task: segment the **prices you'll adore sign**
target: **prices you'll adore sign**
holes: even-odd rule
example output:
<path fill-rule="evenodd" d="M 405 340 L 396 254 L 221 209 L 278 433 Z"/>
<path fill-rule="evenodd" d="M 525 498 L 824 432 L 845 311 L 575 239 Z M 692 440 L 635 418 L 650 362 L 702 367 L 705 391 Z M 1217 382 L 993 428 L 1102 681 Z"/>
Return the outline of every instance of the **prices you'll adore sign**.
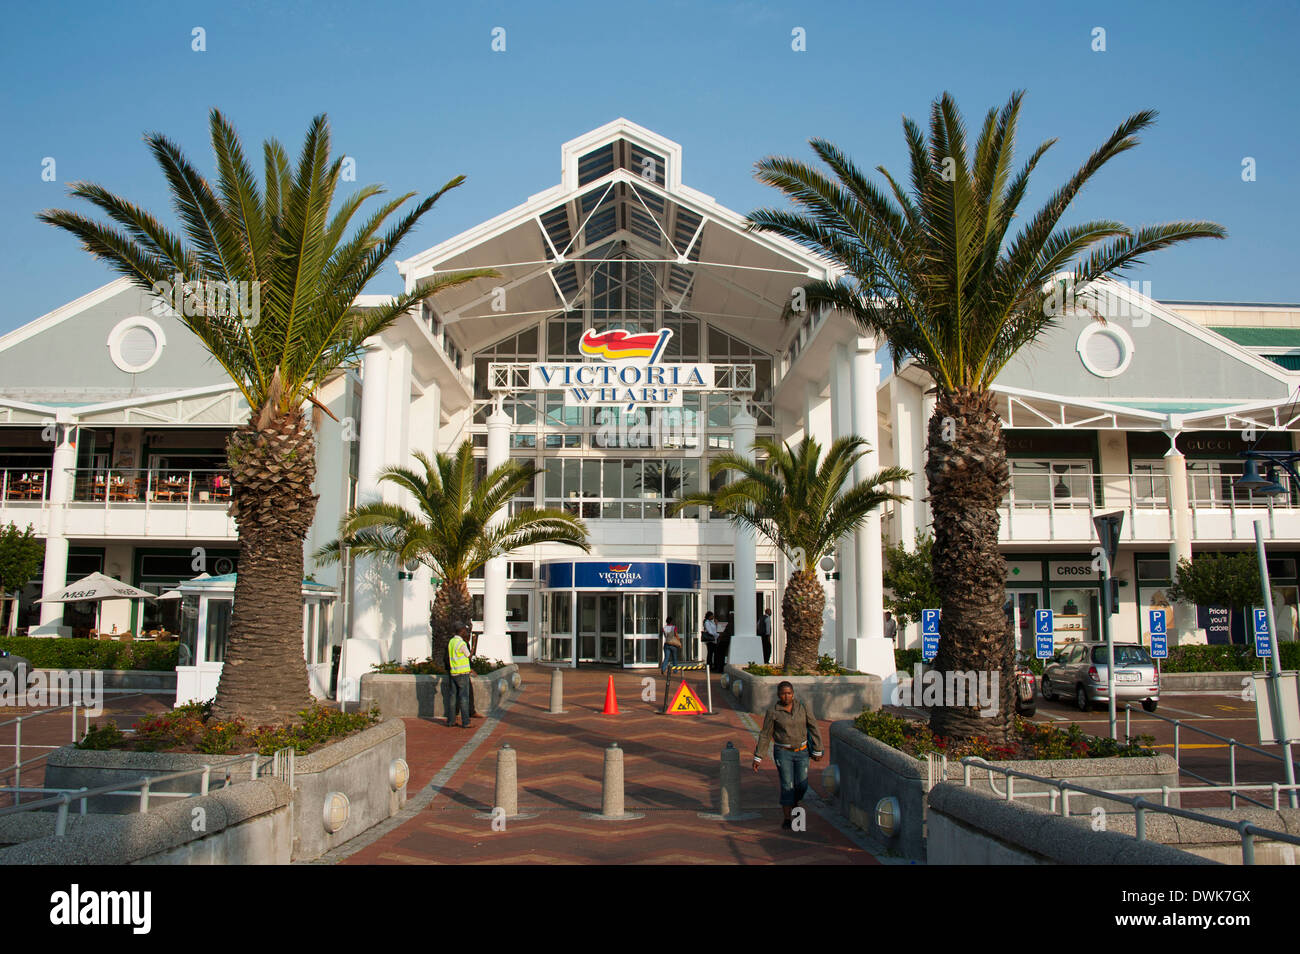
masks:
<path fill-rule="evenodd" d="M 669 329 L 645 333 L 633 333 L 619 328 L 598 333 L 595 329 L 584 332 L 579 345 L 583 355 L 599 358 L 599 362 L 536 363 L 529 368 L 529 388 L 533 390 L 563 390 L 566 406 L 626 406 L 630 411 L 638 406 L 682 407 L 682 392 L 712 390 L 715 384 L 713 364 L 658 362 L 673 332 Z"/>

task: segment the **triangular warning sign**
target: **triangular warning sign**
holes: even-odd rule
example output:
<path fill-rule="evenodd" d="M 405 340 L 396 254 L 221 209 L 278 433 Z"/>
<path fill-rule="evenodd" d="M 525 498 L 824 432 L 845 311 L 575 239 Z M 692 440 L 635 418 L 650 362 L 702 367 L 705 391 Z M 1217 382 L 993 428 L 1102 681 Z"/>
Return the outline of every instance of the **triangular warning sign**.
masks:
<path fill-rule="evenodd" d="M 699 698 L 683 680 L 667 708 L 667 712 L 671 714 L 703 714 L 707 711 Z"/>

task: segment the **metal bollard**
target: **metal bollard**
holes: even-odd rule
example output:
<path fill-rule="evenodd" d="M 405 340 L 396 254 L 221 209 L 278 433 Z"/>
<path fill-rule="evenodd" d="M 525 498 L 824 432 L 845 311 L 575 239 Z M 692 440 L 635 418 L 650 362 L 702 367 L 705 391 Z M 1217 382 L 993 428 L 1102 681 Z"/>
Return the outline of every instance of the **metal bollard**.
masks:
<path fill-rule="evenodd" d="M 721 754 L 720 778 L 721 784 L 720 814 L 725 817 L 741 814 L 740 770 L 739 752 L 729 740 Z"/>
<path fill-rule="evenodd" d="M 497 764 L 495 799 L 494 807 L 502 810 L 507 817 L 518 816 L 517 777 L 517 752 L 508 743 L 504 743 L 498 751 Z"/>
<path fill-rule="evenodd" d="M 554 714 L 559 714 L 564 712 L 563 707 L 563 681 L 562 670 L 559 668 L 553 668 L 551 672 L 550 701 L 549 713 Z"/>
<path fill-rule="evenodd" d="M 602 792 L 602 806 L 601 815 L 607 818 L 613 817 L 620 818 L 624 816 L 624 775 L 623 752 L 615 741 L 605 750 Z"/>

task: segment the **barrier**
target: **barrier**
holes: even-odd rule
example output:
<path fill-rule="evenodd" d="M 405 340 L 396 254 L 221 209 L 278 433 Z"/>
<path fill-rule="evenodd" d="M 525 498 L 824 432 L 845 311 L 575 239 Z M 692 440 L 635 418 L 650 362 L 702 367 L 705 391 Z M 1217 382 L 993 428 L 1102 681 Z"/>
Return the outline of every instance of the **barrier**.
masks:
<path fill-rule="evenodd" d="M 663 696 L 664 700 L 664 707 L 662 712 L 666 714 L 669 701 L 671 697 L 670 687 L 674 674 L 682 672 L 707 671 L 707 663 L 683 663 L 670 665 L 665 675 L 665 684 Z M 714 714 L 711 698 L 711 680 L 706 674 L 705 678 L 707 714 Z"/>

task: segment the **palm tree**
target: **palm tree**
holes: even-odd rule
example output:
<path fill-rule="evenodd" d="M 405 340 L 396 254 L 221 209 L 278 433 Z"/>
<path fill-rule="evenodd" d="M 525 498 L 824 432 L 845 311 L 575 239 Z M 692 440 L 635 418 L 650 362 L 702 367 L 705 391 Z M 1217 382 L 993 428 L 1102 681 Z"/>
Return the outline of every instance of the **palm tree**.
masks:
<path fill-rule="evenodd" d="M 1009 483 L 1006 452 L 991 391 L 996 376 L 1018 351 L 1052 325 L 1063 309 L 1054 306 L 1057 274 L 1072 266 L 1068 289 L 1082 292 L 1089 283 L 1140 262 L 1145 254 L 1197 237 L 1225 237 L 1225 229 L 1211 222 L 1187 221 L 1131 229 L 1110 219 L 1057 227 L 1072 200 L 1107 162 L 1138 144 L 1137 133 L 1154 122 L 1154 111 L 1131 115 L 1036 212 L 1026 218 L 1017 211 L 1028 190 L 1030 174 L 1054 140 L 1044 141 L 1012 175 L 1015 134 L 1023 93 L 1016 92 L 1001 110 L 988 111 L 973 153 L 968 152 L 963 118 L 948 93 L 932 104 L 929 141 L 910 118 L 903 121 L 910 158 L 910 192 L 880 166 L 887 188 L 878 188 L 833 144 L 817 138 L 809 143 L 830 174 L 790 158 L 768 157 L 757 163 L 757 178 L 788 195 L 798 211 L 762 209 L 750 215 L 750 228 L 783 235 L 839 264 L 843 278 L 806 287 L 807 301 L 840 309 L 888 341 L 896 363 L 910 357 L 935 380 L 937 405 L 928 425 L 927 477 L 934 524 L 934 573 L 942 592 L 941 639 L 935 665 L 940 670 L 1000 672 L 1002 703 L 997 719 L 981 719 L 976 708 L 935 707 L 930 724 L 939 735 L 1005 737 L 1011 723 L 1014 651 L 1004 603 L 1004 563 L 998 547 L 999 506 Z M 1014 219 L 1020 231 L 1008 235 Z"/>
<path fill-rule="evenodd" d="M 73 183 L 70 194 L 89 201 L 109 218 L 107 225 L 70 211 L 46 210 L 38 218 L 75 235 L 86 250 L 152 293 L 185 282 L 187 304 L 178 316 L 233 379 L 251 408 L 250 419 L 228 439 L 227 452 L 232 475 L 231 510 L 239 531 L 240 555 L 229 643 L 212 714 L 220 719 L 242 717 L 252 725 L 290 722 L 310 700 L 301 637 L 303 542 L 315 515 L 315 441 L 310 417 L 303 410 L 322 383 L 359 357 L 364 343 L 429 294 L 494 272 L 483 270 L 453 274 L 362 313 L 352 308 L 356 298 L 425 213 L 464 177 L 457 177 L 379 231 L 413 192 L 382 203 L 349 237 L 345 234 L 361 205 L 384 190 L 372 184 L 351 194 L 330 214 L 343 159 L 330 160 L 330 134 L 325 115 L 311 122 L 295 170 L 277 140 L 264 143 L 265 181 L 260 187 L 233 126 L 215 108 L 210 115 L 211 142 L 216 156 L 217 180 L 211 184 L 189 163 L 175 143 L 154 132 L 145 141 L 166 177 L 184 233 L 177 235 L 146 210 L 92 183 Z M 223 291 L 257 289 L 259 307 L 251 317 L 213 304 Z"/>
<path fill-rule="evenodd" d="M 400 466 L 383 469 L 379 478 L 409 492 L 419 510 L 414 512 L 396 503 L 372 502 L 351 509 L 340 525 L 340 538 L 318 550 L 314 557 L 323 564 L 338 561 L 346 548 L 355 556 L 391 557 L 399 567 L 417 562 L 429 567 L 440 580 L 430 618 L 434 659 L 445 661 L 445 651 L 457 622 L 471 619 L 471 600 L 467 584 L 471 575 L 490 560 L 530 545 L 558 542 L 590 551 L 585 523 L 563 510 L 528 508 L 516 512 L 494 526 L 490 521 L 542 471 L 518 461 L 511 460 L 476 479 L 472 442 L 466 440 L 451 455 L 439 453 L 434 460 L 419 451 L 413 453 L 424 473 Z"/>
<path fill-rule="evenodd" d="M 784 665 L 787 672 L 813 669 L 817 661 L 826 595 L 818 576 L 818 561 L 833 550 L 838 540 L 860 527 L 874 509 L 887 501 L 902 501 L 908 498 L 882 489 L 884 485 L 910 478 L 910 472 L 896 467 L 886 468 L 848 487 L 854 464 L 867 453 L 867 441 L 850 435 L 833 441 L 823 459 L 821 445 L 807 437 L 795 448 L 764 437 L 753 442 L 757 461 L 731 452 L 712 459 L 708 470 L 713 478 L 732 470 L 739 476 L 715 490 L 689 494 L 672 507 L 674 514 L 689 506 L 708 506 L 720 511 L 740 527 L 751 528 L 764 536 L 789 558 L 795 568 L 782 597 L 782 619 L 788 637 Z"/>

